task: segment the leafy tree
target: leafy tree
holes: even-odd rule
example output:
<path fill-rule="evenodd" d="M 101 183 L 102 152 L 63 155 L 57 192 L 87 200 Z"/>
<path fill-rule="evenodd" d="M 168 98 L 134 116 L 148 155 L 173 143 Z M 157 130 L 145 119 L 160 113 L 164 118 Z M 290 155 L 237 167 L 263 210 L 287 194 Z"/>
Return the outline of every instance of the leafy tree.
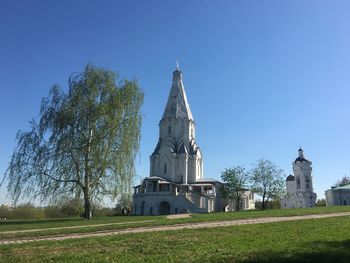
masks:
<path fill-rule="evenodd" d="M 316 206 L 326 206 L 326 200 L 324 199 L 318 199 L 316 203 Z"/>
<path fill-rule="evenodd" d="M 84 200 L 84 214 L 86 219 L 92 219 L 92 202 L 108 196 L 114 199 L 120 190 L 131 190 L 131 185 L 134 174 L 134 160 L 139 147 L 141 120 L 141 106 L 143 102 L 143 94 L 136 81 L 126 81 L 115 83 L 118 78 L 116 73 L 88 64 L 83 73 L 73 74 L 69 80 L 69 88 L 66 93 L 56 85 L 50 90 L 49 97 L 43 98 L 38 120 L 34 119 L 30 122 L 31 126 L 30 131 L 19 131 L 17 135 L 17 146 L 13 154 L 7 172 L 9 181 L 8 190 L 16 202 L 20 196 L 26 196 L 43 200 L 55 200 L 63 195 L 71 196 L 78 199 L 82 196 Z"/>
<path fill-rule="evenodd" d="M 262 159 L 257 162 L 255 166 L 251 171 L 251 176 L 252 190 L 258 194 L 262 197 L 262 209 L 267 208 L 268 201 L 271 200 L 279 199 L 283 196 L 285 187 L 284 175 L 284 171 L 276 166 L 273 162 L 268 160 Z"/>
<path fill-rule="evenodd" d="M 127 209 L 131 210 L 132 206 L 132 197 L 131 193 L 123 193 L 125 194 L 121 194 L 118 196 L 115 208 L 118 213 L 122 213 L 123 209 Z"/>
<path fill-rule="evenodd" d="M 221 175 L 221 179 L 223 180 L 224 184 L 224 195 L 225 197 L 230 199 L 235 200 L 235 209 L 236 211 L 240 210 L 240 206 L 242 198 L 242 191 L 247 188 L 247 184 L 249 181 L 249 174 L 244 167 L 238 165 L 224 170 Z"/>
<path fill-rule="evenodd" d="M 343 186 L 350 184 L 350 177 L 346 176 L 342 176 L 344 177 L 336 183 L 338 184 L 336 185 Z"/>

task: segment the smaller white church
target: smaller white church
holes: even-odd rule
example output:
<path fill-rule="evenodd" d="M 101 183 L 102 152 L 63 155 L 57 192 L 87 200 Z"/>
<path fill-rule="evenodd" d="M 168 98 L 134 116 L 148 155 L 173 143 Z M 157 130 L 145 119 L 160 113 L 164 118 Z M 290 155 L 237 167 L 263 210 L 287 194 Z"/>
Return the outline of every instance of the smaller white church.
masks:
<path fill-rule="evenodd" d="M 301 208 L 314 207 L 316 204 L 316 193 L 313 192 L 312 175 L 311 176 L 312 168 L 312 162 L 306 159 L 305 159 L 303 150 L 300 148 L 298 152 L 298 156 L 292 164 L 293 168 L 294 175 L 289 175 L 286 179 L 286 187 L 287 193 L 286 197 L 281 199 L 281 208 Z"/>

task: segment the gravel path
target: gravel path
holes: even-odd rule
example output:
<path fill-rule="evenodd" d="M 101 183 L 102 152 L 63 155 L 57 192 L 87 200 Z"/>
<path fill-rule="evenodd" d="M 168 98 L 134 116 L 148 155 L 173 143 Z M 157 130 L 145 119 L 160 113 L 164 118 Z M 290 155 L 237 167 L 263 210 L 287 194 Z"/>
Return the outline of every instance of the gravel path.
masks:
<path fill-rule="evenodd" d="M 350 212 L 343 212 L 339 213 L 331 213 L 327 214 L 307 215 L 300 216 L 280 217 L 270 217 L 250 219 L 237 220 L 225 221 L 207 222 L 191 223 L 171 225 L 155 226 L 148 227 L 132 228 L 121 230 L 105 231 L 89 233 L 85 233 L 69 234 L 58 236 L 41 237 L 24 239 L 6 240 L 0 240 L 0 245 L 14 244 L 18 244 L 39 241 L 58 241 L 70 239 L 75 239 L 93 237 L 101 237 L 133 233 L 155 232 L 162 231 L 189 229 L 209 228 L 214 227 L 222 227 L 238 225 L 256 224 L 271 223 L 276 222 L 291 221 L 335 217 L 350 216 Z"/>

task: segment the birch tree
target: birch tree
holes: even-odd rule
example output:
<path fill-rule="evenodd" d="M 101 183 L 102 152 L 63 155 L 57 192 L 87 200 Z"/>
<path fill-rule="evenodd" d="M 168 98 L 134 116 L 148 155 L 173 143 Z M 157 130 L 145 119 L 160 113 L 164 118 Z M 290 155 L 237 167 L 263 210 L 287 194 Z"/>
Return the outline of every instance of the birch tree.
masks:
<path fill-rule="evenodd" d="M 67 93 L 55 84 L 50 91 L 49 96 L 42 99 L 39 116 L 31 121 L 29 131 L 19 131 L 16 138 L 17 144 L 6 173 L 8 177 L 8 190 L 15 202 L 21 197 L 38 198 L 42 201 L 47 200 L 54 200 L 63 195 L 68 195 L 84 199 L 85 219 L 92 219 L 92 202 L 106 197 L 115 198 L 122 191 L 130 190 L 134 173 L 134 160 L 139 148 L 141 121 L 141 108 L 143 101 L 143 93 L 140 89 L 137 82 L 125 80 L 117 83 L 118 77 L 117 73 L 88 64 L 83 73 L 73 74 L 69 79 Z"/>

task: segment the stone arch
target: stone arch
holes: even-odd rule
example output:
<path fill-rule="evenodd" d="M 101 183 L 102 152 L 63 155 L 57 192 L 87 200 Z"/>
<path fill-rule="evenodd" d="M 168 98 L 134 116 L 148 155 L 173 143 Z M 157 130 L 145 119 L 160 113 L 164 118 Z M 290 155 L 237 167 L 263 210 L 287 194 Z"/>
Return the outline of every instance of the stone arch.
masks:
<path fill-rule="evenodd" d="M 159 214 L 162 215 L 166 215 L 170 214 L 170 208 L 171 210 L 170 204 L 166 201 L 162 201 L 159 205 Z"/>

